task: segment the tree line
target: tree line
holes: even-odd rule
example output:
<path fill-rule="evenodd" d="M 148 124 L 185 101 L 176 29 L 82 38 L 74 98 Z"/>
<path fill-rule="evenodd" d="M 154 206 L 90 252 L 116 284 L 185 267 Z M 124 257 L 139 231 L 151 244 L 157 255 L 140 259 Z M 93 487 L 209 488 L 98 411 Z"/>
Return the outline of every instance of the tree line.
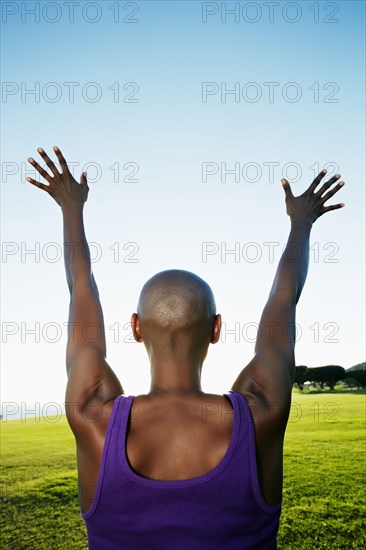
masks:
<path fill-rule="evenodd" d="M 295 384 L 300 390 L 304 390 L 304 384 L 309 383 L 314 386 L 322 389 L 326 386 L 328 386 L 332 392 L 335 386 L 339 381 L 349 387 L 357 387 L 357 389 L 366 388 L 366 363 L 364 362 L 356 365 L 346 370 L 342 366 L 336 365 L 330 365 L 319 367 L 308 367 L 304 365 L 296 366 L 295 377 Z"/>

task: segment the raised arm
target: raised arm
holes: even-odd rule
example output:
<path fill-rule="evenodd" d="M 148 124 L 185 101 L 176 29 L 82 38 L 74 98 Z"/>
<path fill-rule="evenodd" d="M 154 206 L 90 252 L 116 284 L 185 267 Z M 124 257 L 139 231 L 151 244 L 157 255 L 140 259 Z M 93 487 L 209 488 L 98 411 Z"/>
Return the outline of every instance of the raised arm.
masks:
<path fill-rule="evenodd" d="M 295 323 L 296 305 L 299 299 L 307 276 L 309 261 L 309 238 L 313 223 L 326 212 L 343 207 L 343 203 L 324 207 L 324 202 L 334 195 L 345 183 L 340 181 L 334 188 L 328 190 L 340 177 L 339 173 L 327 181 L 316 192 L 316 189 L 327 172 L 323 170 L 302 195 L 294 198 L 289 183 L 285 180 L 281 180 L 285 193 L 286 210 L 292 224 L 286 247 L 280 260 L 268 298 L 261 317 L 258 329 L 254 357 L 238 376 L 232 388 L 238 392 L 252 394 L 259 402 L 271 404 L 271 417 L 277 421 L 271 425 L 283 432 L 288 419 L 291 402 L 291 394 L 295 372 L 295 357 L 294 353 L 296 332 Z"/>
<path fill-rule="evenodd" d="M 295 370 L 295 317 L 296 307 L 307 276 L 309 261 L 309 239 L 311 228 L 316 219 L 326 212 L 343 207 L 343 203 L 324 207 L 324 203 L 342 187 L 343 182 L 338 183 L 332 190 L 328 190 L 341 176 L 336 175 L 316 190 L 326 172 L 322 171 L 302 195 L 294 198 L 289 183 L 285 180 L 281 180 L 286 196 L 286 208 L 291 220 L 291 227 L 288 241 L 279 263 L 270 293 L 259 323 L 254 357 L 238 376 L 231 389 L 243 394 L 251 410 L 255 427 L 256 458 L 260 488 L 263 497 L 268 504 L 274 505 L 278 503 L 282 496 L 283 464 L 283 442 L 291 405 L 291 395 Z"/>
<path fill-rule="evenodd" d="M 68 337 L 66 352 L 66 365 L 68 380 L 65 397 L 66 412 L 72 430 L 76 433 L 84 429 L 85 419 L 83 412 L 87 405 L 93 401 L 103 405 L 115 399 L 117 395 L 123 393 L 122 387 L 115 374 L 106 361 L 106 348 L 104 319 L 97 286 L 91 268 L 90 253 L 84 230 L 83 211 L 89 191 L 85 172 L 81 175 L 79 184 L 73 177 L 59 148 L 53 147 L 63 172 L 59 173 L 55 165 L 42 148 L 37 150 L 53 175 L 51 176 L 31 156 L 28 160 L 48 183 L 48 186 L 31 178 L 26 178 L 29 182 L 48 193 L 60 206 L 63 218 L 64 254 L 66 276 L 70 294 Z"/>

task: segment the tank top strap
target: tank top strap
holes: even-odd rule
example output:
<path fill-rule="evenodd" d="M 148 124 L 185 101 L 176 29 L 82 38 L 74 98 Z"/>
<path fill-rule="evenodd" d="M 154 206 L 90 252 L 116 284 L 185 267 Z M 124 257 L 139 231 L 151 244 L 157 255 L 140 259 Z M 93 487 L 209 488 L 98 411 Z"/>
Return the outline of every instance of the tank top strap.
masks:
<path fill-rule="evenodd" d="M 255 433 L 255 426 L 252 412 L 243 394 L 239 393 L 234 390 L 229 390 L 229 394 L 237 402 L 241 418 L 241 430 L 238 439 L 238 443 L 239 451 L 245 449 L 248 454 L 250 470 L 251 481 L 254 495 L 257 502 L 264 512 L 269 513 L 273 513 L 277 510 L 281 510 L 282 499 L 278 504 L 273 506 L 266 503 L 262 496 L 259 483 L 256 446 Z"/>
<path fill-rule="evenodd" d="M 245 448 L 247 451 L 251 444 L 251 439 L 250 434 L 251 430 L 250 421 L 251 420 L 250 411 L 243 395 L 233 390 L 229 390 L 223 394 L 229 398 L 232 403 L 235 415 L 238 417 L 238 421 L 234 423 L 234 430 L 236 430 L 237 447 Z M 249 411 L 249 417 L 248 414 L 248 409 Z"/>
<path fill-rule="evenodd" d="M 127 427 L 129 419 L 133 422 L 134 411 L 133 402 L 135 396 L 131 395 L 120 395 L 117 399 L 114 426 L 112 430 L 108 452 L 109 460 L 108 480 L 113 484 L 116 478 L 121 477 L 121 469 L 120 471 L 121 460 L 125 453 Z"/>
<path fill-rule="evenodd" d="M 114 468 L 118 469 L 120 462 L 120 455 L 125 451 L 125 447 L 127 427 L 131 410 L 131 421 L 133 421 L 132 415 L 133 413 L 133 404 L 134 396 L 130 395 L 126 396 L 121 394 L 117 399 L 119 400 L 116 411 L 115 425 L 111 439 L 111 453 L 113 457 L 111 464 L 113 464 Z M 118 473 L 116 470 L 113 475 Z"/>
<path fill-rule="evenodd" d="M 118 436 L 121 412 L 123 413 L 123 407 L 126 398 L 122 393 L 115 398 L 108 422 L 106 431 L 105 438 L 99 471 L 95 492 L 92 504 L 88 511 L 84 513 L 80 510 L 80 514 L 83 519 L 89 519 L 95 512 L 101 496 L 102 487 L 106 484 L 106 480 L 109 476 L 110 464 L 110 456 L 114 454 L 115 450 L 114 449 Z"/>
<path fill-rule="evenodd" d="M 224 393 L 224 395 L 226 395 L 234 399 L 237 404 L 238 408 L 239 410 L 240 408 L 241 416 L 245 417 L 242 419 L 250 423 L 253 423 L 252 415 L 244 395 L 234 390 L 230 390 Z"/>
<path fill-rule="evenodd" d="M 133 404 L 134 396 L 130 395 L 127 396 L 121 395 L 120 398 L 119 408 L 117 413 L 119 426 L 118 427 L 118 431 L 122 430 L 126 431 L 126 427 L 128 422 L 129 415 L 131 407 Z M 131 416 L 133 412 L 133 408 L 131 414 Z"/>

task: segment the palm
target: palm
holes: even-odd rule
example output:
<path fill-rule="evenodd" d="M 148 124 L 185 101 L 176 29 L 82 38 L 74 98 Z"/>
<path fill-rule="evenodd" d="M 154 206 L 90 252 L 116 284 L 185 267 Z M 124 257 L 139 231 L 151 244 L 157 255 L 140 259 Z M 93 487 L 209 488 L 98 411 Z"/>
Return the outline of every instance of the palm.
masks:
<path fill-rule="evenodd" d="M 82 204 L 87 201 L 89 189 L 87 182 L 86 174 L 82 173 L 80 177 L 80 183 L 78 183 L 72 175 L 64 158 L 59 148 L 53 147 L 58 158 L 61 168 L 61 174 L 52 161 L 42 148 L 37 149 L 39 153 L 52 173 L 52 176 L 45 170 L 30 156 L 28 160 L 48 183 L 48 186 L 31 178 L 27 178 L 28 181 L 37 187 L 45 191 L 61 206 L 65 204 L 72 203 Z"/>
<path fill-rule="evenodd" d="M 284 179 L 281 180 L 286 195 L 285 200 L 287 213 L 292 220 L 310 221 L 312 223 L 326 212 L 343 207 L 344 203 L 337 204 L 324 207 L 324 203 L 338 191 L 344 185 L 343 181 L 339 182 L 334 188 L 326 192 L 332 184 L 336 182 L 341 177 L 339 173 L 323 184 L 321 188 L 316 192 L 314 192 L 316 188 L 324 177 L 327 171 L 323 171 L 317 176 L 306 191 L 297 197 L 293 196 L 289 183 Z"/>

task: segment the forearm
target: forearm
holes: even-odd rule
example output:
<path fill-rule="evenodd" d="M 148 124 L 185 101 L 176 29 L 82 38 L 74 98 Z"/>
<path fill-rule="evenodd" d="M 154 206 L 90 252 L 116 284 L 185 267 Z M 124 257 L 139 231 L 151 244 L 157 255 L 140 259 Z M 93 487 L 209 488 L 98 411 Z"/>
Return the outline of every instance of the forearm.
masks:
<path fill-rule="evenodd" d="M 291 296 L 292 293 L 296 304 L 298 302 L 307 276 L 309 264 L 309 241 L 312 225 L 310 222 L 296 221 L 291 220 L 291 229 L 286 246 L 279 263 L 271 290 L 270 295 L 279 291 L 286 292 Z"/>
<path fill-rule="evenodd" d="M 72 294 L 76 286 L 89 287 L 97 293 L 97 287 L 92 272 L 90 258 L 90 252 L 85 233 L 83 218 L 83 205 L 75 203 L 64 207 L 62 207 L 63 223 L 64 253 L 65 268 L 67 281 L 70 292 Z"/>

